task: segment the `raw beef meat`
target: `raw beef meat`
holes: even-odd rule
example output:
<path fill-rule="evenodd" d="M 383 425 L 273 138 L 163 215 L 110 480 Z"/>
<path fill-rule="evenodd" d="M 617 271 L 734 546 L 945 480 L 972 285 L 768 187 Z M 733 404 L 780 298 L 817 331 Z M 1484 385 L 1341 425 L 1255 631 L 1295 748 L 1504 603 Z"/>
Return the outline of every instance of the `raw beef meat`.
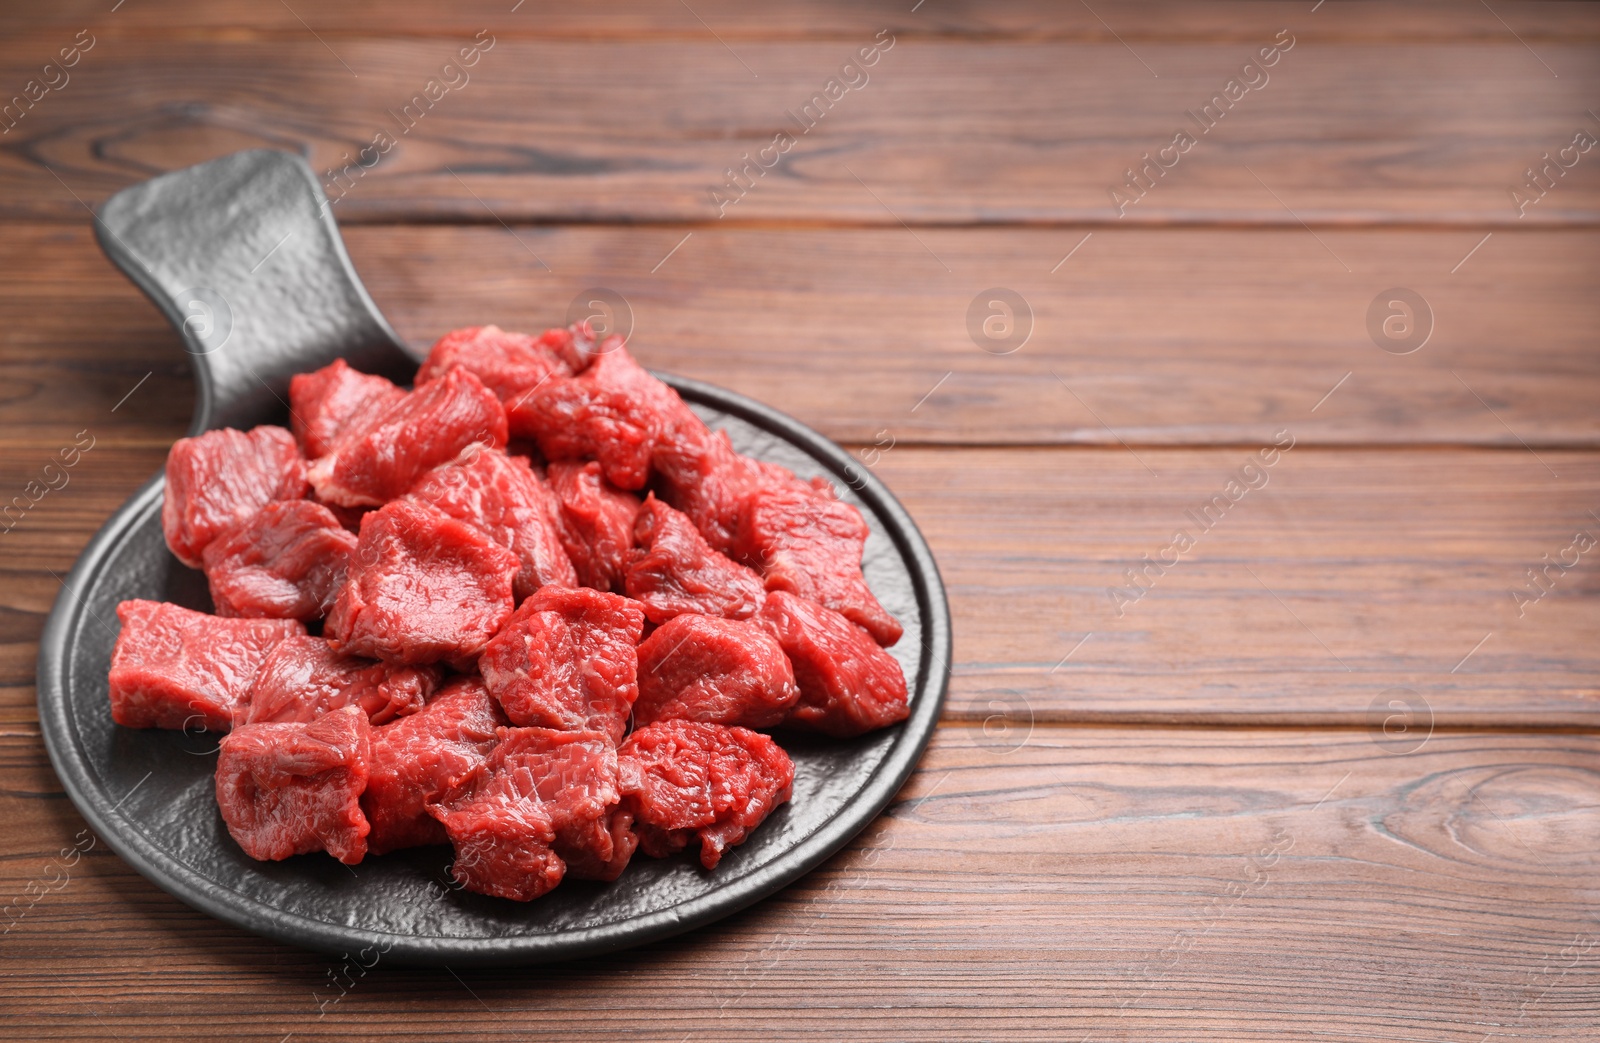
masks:
<path fill-rule="evenodd" d="M 454 798 L 428 808 L 444 825 L 457 853 L 452 875 L 472 891 L 525 901 L 539 897 L 559 883 L 566 871 L 568 853 L 586 866 L 610 873 L 616 858 L 615 843 L 609 828 L 609 809 L 618 802 L 616 750 L 607 736 L 598 733 L 553 731 L 541 728 L 502 728 L 500 743 Z"/>
<path fill-rule="evenodd" d="M 608 591 L 622 591 L 640 503 L 634 495 L 614 488 L 605 481 L 598 463 L 555 462 L 548 467 L 550 485 L 559 503 L 560 532 L 563 545 L 582 585 Z"/>
<path fill-rule="evenodd" d="M 480 531 L 424 504 L 399 499 L 366 516 L 347 582 L 327 617 L 325 632 L 336 649 L 348 654 L 414 664 L 445 661 L 468 664 L 513 611 L 512 582 L 521 565 L 514 554 L 490 542 Z"/>
<path fill-rule="evenodd" d="M 197 612 L 172 604 L 142 600 L 123 601 L 116 610 L 122 627 L 113 651 L 109 679 L 111 713 L 115 722 L 126 727 L 228 731 L 262 663 L 280 642 L 306 633 L 303 625 L 293 620 L 228 619 Z"/>
<path fill-rule="evenodd" d="M 304 499 L 269 502 L 247 521 L 238 524 L 209 543 L 202 555 L 213 601 L 218 615 L 312 620 L 323 617 L 344 582 L 348 560 L 358 541 L 327 508 Z"/>
<path fill-rule="evenodd" d="M 767 590 L 785 590 L 830 608 L 867 630 L 880 645 L 893 645 L 902 634 L 902 627 L 881 605 L 866 584 L 861 568 L 862 554 L 869 531 L 858 510 L 849 504 L 797 491 L 768 489 L 752 494 L 744 503 L 736 544 L 738 556 L 761 566 Z"/>
<path fill-rule="evenodd" d="M 368 783 L 361 803 L 372 828 L 367 843 L 373 855 L 408 847 L 447 843 L 443 826 L 428 813 L 425 805 L 446 799 L 458 781 L 468 778 L 485 760 L 498 741 L 497 729 L 507 721 L 477 677 L 461 677 L 449 682 L 418 712 L 372 731 Z"/>
<path fill-rule="evenodd" d="M 508 410 L 547 380 L 572 376 L 573 368 L 544 337 L 535 338 L 526 334 L 505 331 L 494 325 L 462 328 L 449 332 L 436 343 L 417 374 L 416 383 L 420 386 L 441 377 L 452 368 L 461 367 L 472 371 L 500 400 Z"/>
<path fill-rule="evenodd" d="M 244 521 L 270 501 L 300 499 L 306 492 L 305 466 L 291 432 L 279 427 L 261 426 L 247 432 L 219 428 L 195 437 L 179 439 L 168 454 L 161 524 L 168 546 L 181 562 L 193 568 L 201 568 L 204 548 L 225 530 Z"/>
<path fill-rule="evenodd" d="M 690 612 L 742 620 L 756 614 L 765 596 L 762 581 L 754 572 L 710 548 L 691 520 L 650 494 L 635 519 L 635 549 L 625 579 L 626 593 L 641 603 L 652 622 L 661 623 L 677 615 Z"/>
<path fill-rule="evenodd" d="M 431 471 L 414 487 L 409 495 L 477 528 L 497 544 L 513 552 L 522 563 L 514 581 L 514 595 L 519 601 L 545 585 L 576 586 L 579 581 L 560 539 L 559 502 L 544 481 L 523 457 L 512 457 L 492 448 L 473 451 L 470 447 L 466 459 Z"/>
<path fill-rule="evenodd" d="M 784 591 L 769 593 L 759 619 L 775 637 L 789 661 L 801 693 L 799 702 L 791 709 L 786 723 L 840 737 L 854 736 L 904 720 L 909 715 L 906 678 L 900 664 L 873 641 L 866 632 L 836 612 Z"/>
<path fill-rule="evenodd" d="M 794 772 L 792 761 L 768 736 L 747 729 L 680 720 L 662 721 L 636 730 L 619 751 L 619 788 L 633 815 L 640 848 L 653 857 L 667 857 L 685 848 L 691 839 L 700 838 L 700 862 L 713 870 L 726 850 L 742 842 L 772 811 L 791 797 Z"/>
<path fill-rule="evenodd" d="M 313 462 L 307 475 L 320 500 L 345 506 L 380 505 L 406 493 L 426 471 L 458 458 L 473 443 L 503 449 L 507 439 L 505 412 L 498 399 L 470 371 L 457 367 L 438 380 L 422 385 L 371 419 L 349 424 L 329 452 Z"/>
<path fill-rule="evenodd" d="M 586 588 L 546 587 L 526 600 L 502 630 L 487 644 L 479 663 L 486 685 L 514 724 L 572 731 L 596 731 L 608 735 L 614 744 L 622 740 L 632 705 L 637 700 L 636 650 L 645 618 L 638 604 L 623 597 Z"/>
<path fill-rule="evenodd" d="M 636 723 L 643 725 L 666 719 L 683 719 L 723 725 L 762 728 L 779 724 L 800 695 L 788 660 L 777 642 L 759 624 L 685 613 L 663 624 L 638 646 L 639 697 L 634 709 Z"/>
<path fill-rule="evenodd" d="M 384 377 L 362 373 L 351 368 L 341 358 L 315 372 L 295 375 L 291 380 L 289 389 L 291 426 L 307 458 L 314 459 L 330 451 L 346 427 L 376 417 L 405 396 L 406 392 Z"/>
<path fill-rule="evenodd" d="M 369 826 L 358 803 L 368 778 L 367 751 L 370 727 L 359 707 L 347 706 L 308 723 L 268 723 L 243 725 L 222 740 L 216 775 L 216 799 L 230 833 L 247 855 L 258 860 L 281 860 L 295 855 L 324 850 L 348 865 L 360 862 L 366 853 Z"/>
<path fill-rule="evenodd" d="M 443 676 L 437 666 L 398 666 L 339 654 L 322 637 L 298 636 L 285 639 L 272 650 L 257 673 L 241 712 L 241 723 L 307 723 L 324 714 L 351 704 L 360 707 L 374 726 L 421 710 Z"/>
<path fill-rule="evenodd" d="M 665 497 L 674 507 L 689 516 L 711 547 L 724 554 L 732 554 L 745 500 L 754 492 L 765 489 L 777 489 L 834 498 L 832 487 L 821 477 L 805 483 L 784 467 L 743 456 L 734 450 L 725 431 L 717 430 L 696 444 L 693 449 L 680 451 L 674 467 L 662 469 Z"/>
<path fill-rule="evenodd" d="M 693 437 L 704 437 L 705 427 L 673 390 L 639 367 L 621 344 L 609 341 L 596 353 L 588 368 L 575 379 L 551 379 L 511 410 L 511 430 L 517 435 L 534 438 L 548 460 L 597 459 L 609 481 L 623 489 L 640 489 L 649 477 L 652 458 L 660 444 L 676 445 L 679 430 Z"/>

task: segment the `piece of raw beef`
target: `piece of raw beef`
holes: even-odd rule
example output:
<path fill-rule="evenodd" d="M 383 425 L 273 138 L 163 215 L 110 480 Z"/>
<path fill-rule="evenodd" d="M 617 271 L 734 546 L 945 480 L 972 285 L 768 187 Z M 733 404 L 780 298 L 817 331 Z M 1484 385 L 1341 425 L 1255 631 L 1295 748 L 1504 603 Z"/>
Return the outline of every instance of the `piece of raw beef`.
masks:
<path fill-rule="evenodd" d="M 303 499 L 270 502 L 247 520 L 227 530 L 207 545 L 202 556 L 213 601 L 218 615 L 311 620 L 324 616 L 345 579 L 348 560 L 358 541 L 327 508 Z"/>
<path fill-rule="evenodd" d="M 440 378 L 452 368 L 462 367 L 472 371 L 500 400 L 508 410 L 549 379 L 571 377 L 574 369 L 550 341 L 560 341 L 548 333 L 538 338 L 489 326 L 460 328 L 447 333 L 436 342 L 417 374 L 416 382 L 419 386 Z"/>
<path fill-rule="evenodd" d="M 687 449 L 680 450 L 674 467 L 662 469 L 665 500 L 688 516 L 713 548 L 724 554 L 732 554 L 744 503 L 752 493 L 766 489 L 784 490 L 833 498 L 834 491 L 824 478 L 803 481 L 783 466 L 745 457 L 733 449 L 726 431 L 717 430 Z"/>
<path fill-rule="evenodd" d="M 762 728 L 779 724 L 800 696 L 790 664 L 776 640 L 760 624 L 685 613 L 660 626 L 637 647 L 639 696 L 634 708 L 635 720 L 640 726 L 667 719 L 683 719 L 723 725 Z"/>
<path fill-rule="evenodd" d="M 502 728 L 499 745 L 455 796 L 428 809 L 442 823 L 457 852 L 452 875 L 470 890 L 522 901 L 538 898 L 559 883 L 568 869 L 568 856 L 581 863 L 620 875 L 614 838 L 608 826 L 610 809 L 618 802 L 616 750 L 608 736 L 591 732 L 568 732 L 537 728 Z"/>
<path fill-rule="evenodd" d="M 687 516 L 649 495 L 635 519 L 634 549 L 624 581 L 628 596 L 640 602 L 651 622 L 661 623 L 683 612 L 743 619 L 754 615 L 764 600 L 763 580 L 752 571 L 712 549 Z"/>
<path fill-rule="evenodd" d="M 737 556 L 761 567 L 766 589 L 788 591 L 832 609 L 867 630 L 880 645 L 893 645 L 904 631 L 898 622 L 886 611 L 868 587 L 861 569 L 863 551 L 869 531 L 858 510 L 850 504 L 808 493 L 767 488 L 750 495 L 743 506 L 736 544 Z"/>
<path fill-rule="evenodd" d="M 368 780 L 367 751 L 370 726 L 359 707 L 347 706 L 306 723 L 267 723 L 242 725 L 222 739 L 215 780 L 216 798 L 228 831 L 248 856 L 260 860 L 280 860 L 297 855 L 324 850 L 346 864 L 359 863 L 366 853 L 369 825 L 358 802 Z"/>
<path fill-rule="evenodd" d="M 701 861 L 705 868 L 714 869 L 726 850 L 742 842 L 772 811 L 791 797 L 794 771 L 790 757 L 767 736 L 747 729 L 669 719 L 635 730 L 619 751 L 619 786 L 625 806 L 632 810 L 640 848 L 651 857 L 667 857 L 683 849 L 698 836 Z"/>
<path fill-rule="evenodd" d="M 769 593 L 759 619 L 773 635 L 790 662 L 801 696 L 789 713 L 785 723 L 839 737 L 851 737 L 904 720 L 909 712 L 906 680 L 900 664 L 859 627 L 832 610 L 781 590 Z"/>
<path fill-rule="evenodd" d="M 505 412 L 498 399 L 469 371 L 457 366 L 440 379 L 421 386 L 370 419 L 349 424 L 326 454 L 312 462 L 307 475 L 320 500 L 345 506 L 381 505 L 407 492 L 426 471 L 456 459 L 472 444 L 503 449 L 507 439 Z"/>
<path fill-rule="evenodd" d="M 435 666 L 403 666 L 343 655 L 333 649 L 325 639 L 313 636 L 293 636 L 279 643 L 263 661 L 241 709 L 240 723 L 307 723 L 329 712 L 351 704 L 360 707 L 374 726 L 420 711 L 441 680 L 443 671 Z"/>
<path fill-rule="evenodd" d="M 544 585 L 576 586 L 579 581 L 560 538 L 558 499 L 525 458 L 509 456 L 496 449 L 469 450 L 466 459 L 431 471 L 408 493 L 411 498 L 431 505 L 460 520 L 476 527 L 497 544 L 513 552 L 522 563 L 514 582 L 514 593 L 518 602 Z"/>
<path fill-rule="evenodd" d="M 640 605 L 624 597 L 587 588 L 546 587 L 527 599 L 485 649 L 478 662 L 486 685 L 514 724 L 572 731 L 597 731 L 620 743 L 637 696 L 636 649 L 645 621 Z"/>
<path fill-rule="evenodd" d="M 314 372 L 294 375 L 290 381 L 289 400 L 292 429 L 308 459 L 315 459 L 330 451 L 347 426 L 364 422 L 380 415 L 391 405 L 405 397 L 406 392 L 384 377 L 359 372 L 339 358 L 332 363 Z"/>
<path fill-rule="evenodd" d="M 223 618 L 193 611 L 174 604 L 142 600 L 123 601 L 116 611 L 122 626 L 112 654 L 109 682 L 111 713 L 115 722 L 126 727 L 228 732 L 263 662 L 281 641 L 305 634 L 305 626 L 294 620 Z"/>
<path fill-rule="evenodd" d="M 304 462 L 290 432 L 278 426 L 259 426 L 248 432 L 219 428 L 194 437 L 178 439 L 170 451 L 166 462 L 162 522 L 166 543 L 178 559 L 192 568 L 201 568 L 204 548 L 224 531 L 250 518 L 268 502 L 303 498 L 307 488 Z"/>
<path fill-rule="evenodd" d="M 443 826 L 428 813 L 425 805 L 446 799 L 458 781 L 468 778 L 485 760 L 498 741 L 497 729 L 508 722 L 478 677 L 460 677 L 446 683 L 419 712 L 374 729 L 371 736 L 368 783 L 361 803 L 371 826 L 367 845 L 373 855 L 408 847 L 447 843 Z"/>
<path fill-rule="evenodd" d="M 460 665 L 470 664 L 513 611 L 513 579 L 522 565 L 514 554 L 493 543 L 477 529 L 425 504 L 399 499 L 366 516 L 345 584 L 326 620 L 324 632 L 338 651 L 394 662 L 420 664 L 444 661 Z"/>
<path fill-rule="evenodd" d="M 652 459 L 659 446 L 678 444 L 680 430 L 692 437 L 704 437 L 705 426 L 680 399 L 677 393 L 639 366 L 615 338 L 600 346 L 587 369 L 574 378 L 548 380 L 511 410 L 511 432 L 536 440 L 547 460 L 597 459 L 609 481 L 621 489 L 641 489 L 649 477 Z"/>
<path fill-rule="evenodd" d="M 622 591 L 641 501 L 632 494 L 615 488 L 605 481 L 599 463 L 554 462 L 548 467 L 549 483 L 558 501 L 561 539 L 581 585 L 614 592 Z"/>

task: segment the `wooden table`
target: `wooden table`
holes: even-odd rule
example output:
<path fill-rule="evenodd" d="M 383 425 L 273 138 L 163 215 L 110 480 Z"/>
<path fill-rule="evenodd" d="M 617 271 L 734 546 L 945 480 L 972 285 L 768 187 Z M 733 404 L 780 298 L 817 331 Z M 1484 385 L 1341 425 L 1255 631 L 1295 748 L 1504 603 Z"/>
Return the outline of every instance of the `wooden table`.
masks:
<path fill-rule="evenodd" d="M 36 95 L 0 121 L 0 493 L 21 496 L 61 449 L 89 437 L 94 447 L 0 537 L 0 895 L 7 905 L 0 1034 L 8 1038 L 1131 1040 L 1579 1040 L 1600 1036 L 1600 716 L 1600 294 L 1600 12 L 1573 4 L 916 2 L 354 3 L 63 2 L 0 15 L 0 97 Z M 264 941 L 191 912 L 96 844 L 62 879 L 61 856 L 83 829 L 41 749 L 33 692 L 37 636 L 82 545 L 186 428 L 193 387 L 174 334 L 94 247 L 87 209 L 131 181 L 253 145 L 301 150 L 327 178 L 355 262 L 381 307 L 416 345 L 464 323 L 542 329 L 595 287 L 622 295 L 643 361 L 767 400 L 860 452 L 918 519 L 945 570 L 957 631 L 947 714 L 919 771 L 883 818 L 809 878 L 724 923 L 666 943 L 570 965 L 482 973 L 377 967 L 336 994 L 337 960 Z"/>

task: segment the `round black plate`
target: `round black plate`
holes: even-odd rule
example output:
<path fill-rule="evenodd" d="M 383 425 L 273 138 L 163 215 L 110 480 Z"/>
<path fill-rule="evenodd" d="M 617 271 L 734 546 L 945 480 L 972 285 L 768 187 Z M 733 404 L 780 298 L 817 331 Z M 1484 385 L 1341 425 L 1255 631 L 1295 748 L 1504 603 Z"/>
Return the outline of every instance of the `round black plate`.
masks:
<path fill-rule="evenodd" d="M 107 673 L 117 630 L 115 606 L 128 598 L 160 599 L 210 611 L 204 576 L 179 564 L 165 547 L 159 524 L 163 482 L 158 474 L 123 506 L 88 546 L 66 581 L 45 630 L 39 657 L 38 698 L 43 738 L 67 793 L 98 836 L 149 880 L 192 906 L 231 924 L 286 942 L 329 952 L 382 951 L 391 961 L 421 964 L 527 963 L 584 956 L 660 939 L 724 917 L 798 879 L 847 843 L 887 805 L 913 770 L 935 727 L 949 677 L 950 625 L 944 590 L 932 555 L 909 516 L 882 484 L 835 444 L 781 413 L 724 389 L 663 375 L 712 427 L 725 427 L 740 452 L 789 467 L 803 477 L 826 475 L 861 510 L 871 529 L 863 567 L 872 590 L 906 628 L 893 653 L 905 669 L 911 693 L 911 717 L 900 725 L 850 742 L 780 735 L 796 766 L 794 797 L 709 873 L 688 856 L 661 861 L 638 856 L 615 884 L 570 880 L 534 903 L 518 903 L 462 892 L 451 886 L 449 847 L 430 847 L 370 858 L 350 868 L 321 853 L 270 864 L 249 860 L 229 838 L 214 801 L 215 736 L 117 727 L 109 716 Z"/>

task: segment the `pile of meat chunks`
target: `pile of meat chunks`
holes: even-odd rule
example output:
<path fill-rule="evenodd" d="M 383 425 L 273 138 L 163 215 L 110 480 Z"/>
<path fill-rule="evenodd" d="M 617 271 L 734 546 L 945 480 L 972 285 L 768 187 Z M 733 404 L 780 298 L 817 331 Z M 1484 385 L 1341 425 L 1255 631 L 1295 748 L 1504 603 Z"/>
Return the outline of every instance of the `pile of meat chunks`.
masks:
<path fill-rule="evenodd" d="M 531 336 L 487 326 L 455 330 L 436 343 L 410 391 L 339 362 L 292 379 L 292 428 L 217 429 L 176 443 L 168 458 L 162 521 L 167 544 L 182 563 L 206 571 L 216 615 L 143 599 L 123 603 L 110 676 L 111 712 L 118 725 L 222 732 L 215 795 L 230 833 L 250 857 L 273 860 L 322 850 L 347 863 L 409 846 L 452 843 L 456 880 L 478 892 L 529 901 L 571 877 L 614 881 L 636 851 L 667 858 L 695 843 L 708 870 L 791 796 L 793 762 L 764 730 L 780 726 L 849 738 L 907 717 L 905 675 L 888 652 L 902 628 L 871 593 L 860 570 L 867 525 L 826 483 L 739 454 L 612 338 L 598 343 L 584 324 Z"/>

